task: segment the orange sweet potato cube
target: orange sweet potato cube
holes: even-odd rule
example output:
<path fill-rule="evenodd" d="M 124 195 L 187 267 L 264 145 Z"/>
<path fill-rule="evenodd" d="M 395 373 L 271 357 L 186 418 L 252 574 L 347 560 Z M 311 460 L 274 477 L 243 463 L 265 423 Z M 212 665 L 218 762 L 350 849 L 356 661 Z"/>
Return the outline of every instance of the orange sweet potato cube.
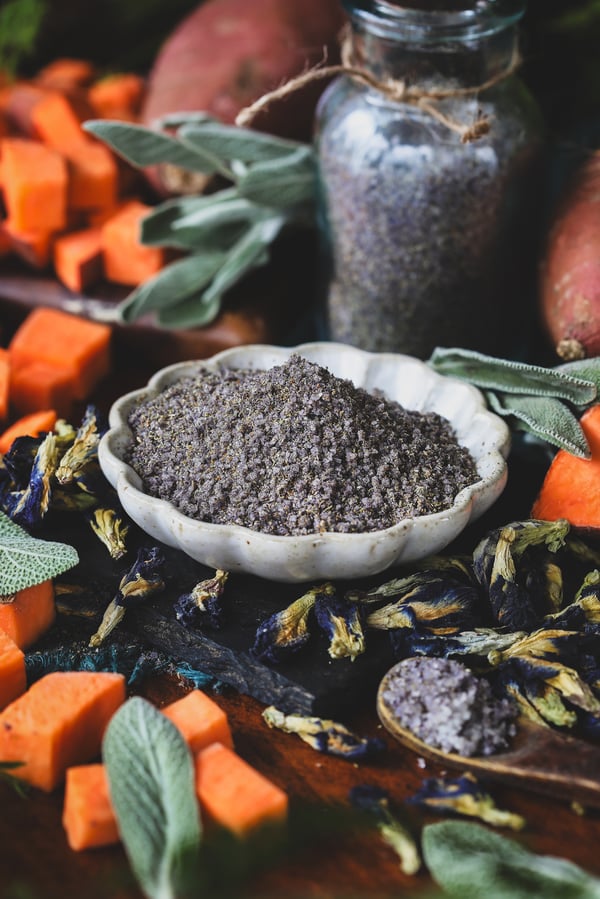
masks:
<path fill-rule="evenodd" d="M 54 587 L 52 579 L 48 579 L 40 583 L 24 589 L 16 593 L 13 600 L 0 602 L 0 627 L 21 649 L 25 649 L 32 645 L 51 626 L 55 619 Z"/>
<path fill-rule="evenodd" d="M 34 683 L 27 691 L 7 706 L 0 714 L 0 761 L 18 761 L 23 764 L 14 770 L 14 776 L 48 792 L 54 790 L 64 780 L 68 767 L 92 761 L 100 753 L 103 734 L 110 719 L 127 698 L 124 675 L 108 672 L 68 671 L 47 674 Z"/>
<path fill-rule="evenodd" d="M 102 239 L 105 277 L 110 281 L 130 286 L 136 286 L 158 272 L 164 265 L 166 258 L 164 248 L 147 246 L 141 244 L 140 235 L 141 219 L 151 211 L 151 207 L 137 200 L 132 200 L 124 205 L 119 211 L 102 224 Z"/>
<path fill-rule="evenodd" d="M 194 754 L 214 742 L 220 742 L 229 747 L 234 746 L 226 713 L 209 697 L 199 689 L 194 689 L 180 699 L 163 708 L 162 712 L 179 730 Z"/>
<path fill-rule="evenodd" d="M 288 810 L 288 795 L 229 748 L 215 742 L 195 755 L 195 783 L 201 809 L 213 821 L 229 830 L 239 837 L 244 837 L 263 824 L 285 821 Z"/>
<path fill-rule="evenodd" d="M 25 692 L 27 684 L 24 653 L 10 637 L 6 632 L 0 629 L 0 711 L 19 696 Z"/>
<path fill-rule="evenodd" d="M 66 773 L 65 788 L 62 821 L 70 848 L 75 851 L 115 844 L 120 840 L 118 826 L 111 799 L 108 779 L 105 767 L 101 762 L 85 765 L 79 765 L 69 768 Z"/>
<path fill-rule="evenodd" d="M 14 228 L 20 231 L 42 231 L 47 233 L 62 230 L 67 224 L 67 189 L 68 179 L 66 162 L 58 152 L 40 142 L 24 138 L 7 137 L 2 139 L 0 146 L 4 199 L 8 214 Z"/>

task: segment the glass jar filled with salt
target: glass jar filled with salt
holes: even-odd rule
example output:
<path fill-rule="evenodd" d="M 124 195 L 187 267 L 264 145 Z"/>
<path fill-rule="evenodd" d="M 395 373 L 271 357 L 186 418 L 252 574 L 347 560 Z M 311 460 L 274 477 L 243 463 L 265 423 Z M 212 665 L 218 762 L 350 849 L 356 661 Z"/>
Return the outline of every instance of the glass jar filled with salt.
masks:
<path fill-rule="evenodd" d="M 519 79 L 518 26 L 524 11 L 524 0 L 452 0 L 392 2 L 388 0 L 344 0 L 351 26 L 344 44 L 344 69 L 324 93 L 318 106 L 315 135 L 321 198 L 320 220 L 327 260 L 326 336 L 372 351 L 395 351 L 427 358 L 436 346 L 460 346 L 499 354 L 525 323 L 533 289 L 536 251 L 536 214 L 543 129 L 536 103 Z"/>

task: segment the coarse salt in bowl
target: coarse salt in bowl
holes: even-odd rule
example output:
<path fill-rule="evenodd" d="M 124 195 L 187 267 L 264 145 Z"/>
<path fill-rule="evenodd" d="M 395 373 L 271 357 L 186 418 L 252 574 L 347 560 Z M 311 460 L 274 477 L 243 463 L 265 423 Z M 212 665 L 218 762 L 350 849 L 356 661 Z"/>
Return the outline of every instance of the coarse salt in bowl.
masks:
<path fill-rule="evenodd" d="M 116 490 L 124 510 L 139 527 L 155 539 L 176 548 L 209 567 L 234 572 L 243 572 L 281 582 L 306 582 L 318 579 L 351 579 L 372 576 L 395 565 L 412 562 L 442 550 L 469 524 L 485 512 L 497 499 L 506 485 L 510 434 L 505 422 L 487 409 L 481 391 L 464 382 L 437 373 L 423 361 L 402 354 L 366 352 L 347 345 L 328 342 L 314 342 L 290 348 L 271 345 L 247 345 L 223 351 L 208 359 L 174 364 L 157 372 L 143 389 L 126 394 L 111 406 L 108 430 L 99 443 L 99 461 L 104 474 Z M 450 508 L 439 512 L 405 519 L 386 529 L 359 533 L 323 533 L 295 536 L 275 536 L 237 525 L 216 524 L 195 520 L 181 513 L 169 502 L 146 494 L 141 479 L 125 460 L 133 438 L 127 419 L 134 407 L 156 395 L 183 377 L 193 376 L 202 368 L 217 370 L 228 368 L 265 370 L 284 363 L 294 353 L 328 369 L 334 376 L 347 379 L 370 392 L 377 390 L 411 411 L 438 413 L 449 421 L 460 444 L 468 448 L 476 464 L 479 480 L 459 492 Z"/>

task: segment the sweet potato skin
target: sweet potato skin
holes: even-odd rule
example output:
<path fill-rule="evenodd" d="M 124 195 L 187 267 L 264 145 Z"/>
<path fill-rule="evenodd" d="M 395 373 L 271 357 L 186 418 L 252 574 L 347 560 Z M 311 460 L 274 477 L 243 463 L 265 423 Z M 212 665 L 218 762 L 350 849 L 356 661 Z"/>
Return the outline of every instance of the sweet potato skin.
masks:
<path fill-rule="evenodd" d="M 540 294 L 542 320 L 558 356 L 565 361 L 600 355 L 600 152 L 596 152 L 580 170 L 574 182 L 567 190 L 550 231 L 541 267 Z"/>

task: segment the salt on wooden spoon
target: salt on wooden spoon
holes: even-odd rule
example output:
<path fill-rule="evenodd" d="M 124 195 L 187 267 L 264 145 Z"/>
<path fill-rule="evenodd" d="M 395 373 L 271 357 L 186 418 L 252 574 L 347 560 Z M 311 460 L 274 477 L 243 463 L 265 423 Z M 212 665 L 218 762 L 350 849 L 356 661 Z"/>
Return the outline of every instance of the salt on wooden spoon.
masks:
<path fill-rule="evenodd" d="M 386 696 L 396 665 L 382 678 L 377 695 L 377 710 L 380 721 L 389 733 L 402 744 L 424 757 L 456 769 L 473 771 L 490 779 L 591 807 L 600 808 L 600 747 L 579 739 L 565 735 L 547 726 L 536 724 L 522 717 L 517 718 L 517 732 L 508 749 L 489 755 L 468 756 L 442 750 L 425 742 L 397 721 L 397 716 Z"/>

